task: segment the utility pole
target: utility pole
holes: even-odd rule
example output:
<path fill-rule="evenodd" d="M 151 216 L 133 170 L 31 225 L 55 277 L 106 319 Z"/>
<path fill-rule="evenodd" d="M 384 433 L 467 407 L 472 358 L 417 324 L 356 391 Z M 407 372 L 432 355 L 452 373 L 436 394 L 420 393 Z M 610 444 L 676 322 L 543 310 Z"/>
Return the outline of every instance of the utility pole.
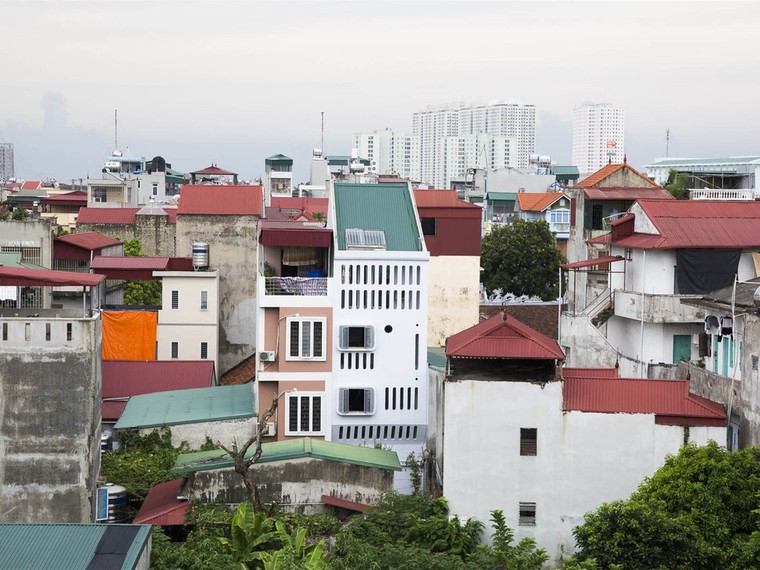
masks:
<path fill-rule="evenodd" d="M 668 128 L 666 131 L 666 152 L 665 154 L 666 158 L 669 157 L 669 145 L 670 131 Z"/>

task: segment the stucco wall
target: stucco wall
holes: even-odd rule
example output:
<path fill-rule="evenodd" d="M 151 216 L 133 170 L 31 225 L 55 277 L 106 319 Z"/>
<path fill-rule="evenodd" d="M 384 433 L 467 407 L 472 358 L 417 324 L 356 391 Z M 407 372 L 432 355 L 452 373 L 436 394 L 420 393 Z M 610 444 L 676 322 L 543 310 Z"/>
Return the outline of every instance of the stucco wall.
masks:
<path fill-rule="evenodd" d="M 179 446 L 184 440 L 191 449 L 198 450 L 206 441 L 207 437 L 213 442 L 220 441 L 226 445 L 230 445 L 234 439 L 241 443 L 248 440 L 257 430 L 257 417 L 225 420 L 211 422 L 180 424 L 170 426 L 172 434 L 172 445 Z M 156 428 L 147 428 L 138 431 L 144 436 L 150 433 Z"/>
<path fill-rule="evenodd" d="M 141 247 L 144 255 L 153 256 L 167 256 L 171 257 L 176 255 L 175 250 L 176 224 L 168 224 L 168 215 L 136 215 L 135 220 L 134 235 L 140 239 Z M 182 256 L 190 256 L 192 253 L 183 253 Z"/>
<path fill-rule="evenodd" d="M 321 499 L 322 495 L 333 495 L 341 498 L 366 504 L 376 502 L 382 493 L 393 488 L 393 471 L 319 459 L 303 458 L 294 460 L 253 465 L 257 481 L 264 502 L 278 501 L 284 508 L 309 514 L 327 512 Z M 191 499 L 197 498 L 204 502 L 223 501 L 227 503 L 239 503 L 248 499 L 241 477 L 231 469 L 219 469 L 188 474 L 183 493 Z"/>
<path fill-rule="evenodd" d="M 101 326 L 99 317 L 88 319 L 57 319 L 42 317 L 32 319 L 2 318 L 0 322 L 8 325 L 8 341 L 0 341 L 0 488 L 0 522 L 72 523 L 90 522 L 93 516 L 96 479 L 99 469 L 101 374 L 100 366 Z M 72 340 L 66 340 L 67 323 L 72 325 Z M 46 340 L 46 326 L 50 323 L 50 340 Z"/>
<path fill-rule="evenodd" d="M 480 259 L 476 256 L 431 256 L 429 266 L 428 346 L 444 346 L 446 338 L 479 323 L 479 303 Z"/>
<path fill-rule="evenodd" d="M 40 265 L 47 268 L 52 268 L 52 230 L 53 220 L 49 219 L 41 219 L 33 221 L 16 221 L 12 220 L 0 221 L 0 245 L 5 246 L 10 246 L 33 247 L 40 248 Z"/>
<path fill-rule="evenodd" d="M 465 518 L 474 517 L 488 525 L 491 509 L 502 509 L 508 525 L 515 530 L 516 541 L 531 536 L 554 560 L 573 550 L 572 528 L 581 522 L 585 513 L 595 509 L 605 501 L 627 498 L 637 487 L 645 476 L 649 476 L 662 465 L 668 453 L 676 453 L 685 440 L 683 427 L 657 425 L 652 414 L 599 414 L 576 412 L 562 412 L 562 387 L 560 381 L 545 385 L 511 382 L 463 381 L 447 383 L 445 387 L 444 492 L 453 513 Z M 688 439 L 702 445 L 710 439 L 725 442 L 725 428 L 690 427 Z M 520 456 L 520 428 L 537 428 L 537 456 Z M 536 525 L 519 525 L 519 502 L 536 502 Z"/>
<path fill-rule="evenodd" d="M 192 252 L 192 243 L 197 241 L 209 243 L 209 267 L 219 272 L 219 376 L 254 353 L 256 345 L 256 288 L 257 216 L 242 216 L 185 215 L 179 214 L 177 220 L 176 256 L 189 256 Z"/>

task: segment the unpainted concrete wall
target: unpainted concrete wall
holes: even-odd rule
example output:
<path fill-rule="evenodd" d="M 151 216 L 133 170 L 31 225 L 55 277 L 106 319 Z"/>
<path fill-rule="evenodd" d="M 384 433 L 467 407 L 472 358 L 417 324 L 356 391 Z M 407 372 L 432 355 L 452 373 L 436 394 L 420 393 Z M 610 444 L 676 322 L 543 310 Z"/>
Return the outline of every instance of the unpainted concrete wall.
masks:
<path fill-rule="evenodd" d="M 376 502 L 382 493 L 393 488 L 394 471 L 318 459 L 304 458 L 288 461 L 258 464 L 253 466 L 264 502 L 278 501 L 283 508 L 308 514 L 326 512 L 321 499 L 322 495 L 332 495 L 344 499 L 367 504 Z M 240 475 L 228 468 L 189 474 L 182 493 L 190 499 L 199 499 L 204 502 L 222 501 L 235 504 L 249 500 Z"/>
<path fill-rule="evenodd" d="M 14 334 L 6 341 L 0 341 L 0 489 L 0 522 L 73 523 L 92 522 L 94 509 L 93 501 L 99 468 L 101 377 L 100 359 L 101 343 L 101 326 L 99 316 L 89 319 L 0 319 Z M 65 326 L 69 322 L 72 326 L 72 341 L 66 340 Z M 51 323 L 51 341 L 46 340 L 46 323 Z M 59 337 L 60 325 L 64 326 L 64 337 Z"/>

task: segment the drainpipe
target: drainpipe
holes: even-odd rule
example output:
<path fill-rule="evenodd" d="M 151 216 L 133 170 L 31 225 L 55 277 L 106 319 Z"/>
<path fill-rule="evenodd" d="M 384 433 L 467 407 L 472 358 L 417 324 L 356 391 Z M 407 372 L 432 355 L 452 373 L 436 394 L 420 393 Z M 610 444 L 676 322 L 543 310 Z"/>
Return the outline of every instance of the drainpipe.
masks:
<path fill-rule="evenodd" d="M 639 355 L 640 367 L 640 378 L 644 379 L 644 358 L 643 354 L 644 336 L 644 294 L 646 270 L 646 251 L 644 248 L 643 253 L 642 273 L 641 290 L 641 296 L 640 300 L 641 308 L 640 337 L 640 351 Z"/>

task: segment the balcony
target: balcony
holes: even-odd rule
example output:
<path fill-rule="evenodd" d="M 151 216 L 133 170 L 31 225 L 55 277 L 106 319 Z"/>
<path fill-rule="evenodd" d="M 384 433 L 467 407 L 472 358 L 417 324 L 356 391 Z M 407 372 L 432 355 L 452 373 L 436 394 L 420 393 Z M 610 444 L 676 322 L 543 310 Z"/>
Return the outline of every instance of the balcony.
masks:
<path fill-rule="evenodd" d="M 650 323 L 696 323 L 703 322 L 705 316 L 703 308 L 682 304 L 680 299 L 699 298 L 701 295 L 676 295 L 654 294 L 643 294 L 644 316 L 644 321 Z M 641 307 L 642 301 L 642 294 L 637 292 L 618 290 L 614 291 L 614 316 L 641 321 L 642 315 Z"/>
<path fill-rule="evenodd" d="M 754 200 L 756 191 L 753 189 L 689 189 L 689 198 L 692 200 L 733 200 L 750 201 Z"/>
<path fill-rule="evenodd" d="M 313 278 L 305 277 L 265 277 L 265 295 L 293 295 L 316 296 L 326 296 L 328 288 L 328 277 L 317 277 Z"/>

